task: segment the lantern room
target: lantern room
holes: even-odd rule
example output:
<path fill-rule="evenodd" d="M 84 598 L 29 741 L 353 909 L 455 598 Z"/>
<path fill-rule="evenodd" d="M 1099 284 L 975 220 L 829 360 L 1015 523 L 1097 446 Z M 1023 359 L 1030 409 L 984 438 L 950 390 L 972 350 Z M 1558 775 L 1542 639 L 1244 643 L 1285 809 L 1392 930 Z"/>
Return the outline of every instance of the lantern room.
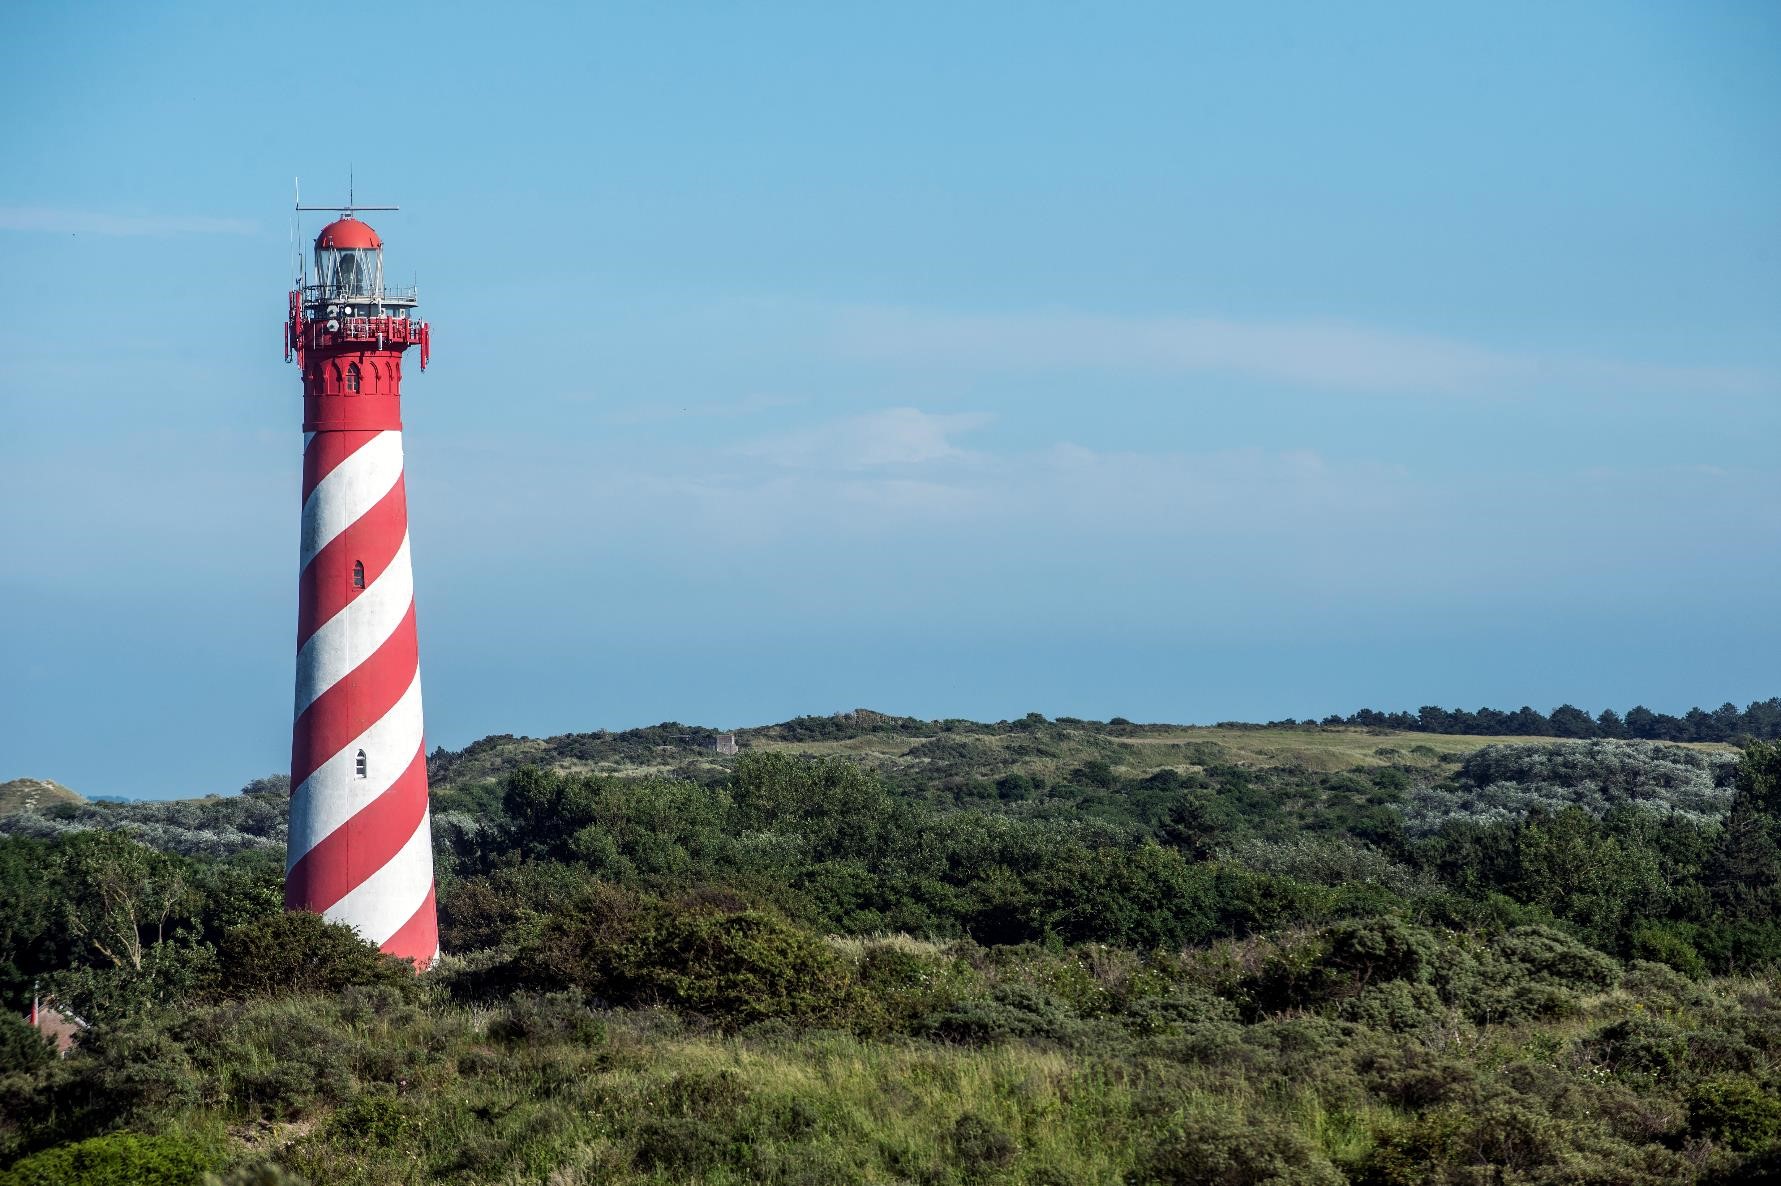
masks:
<path fill-rule="evenodd" d="M 315 241 L 315 278 L 323 296 L 331 300 L 357 298 L 373 303 L 380 295 L 383 288 L 381 237 L 366 224 L 348 215 L 324 227 Z"/>
<path fill-rule="evenodd" d="M 383 240 L 370 226 L 348 214 L 323 227 L 315 239 L 315 279 L 304 289 L 309 305 L 336 305 L 363 306 L 366 315 L 381 315 L 389 305 L 404 308 L 415 305 L 414 288 L 392 288 L 383 281 Z"/>

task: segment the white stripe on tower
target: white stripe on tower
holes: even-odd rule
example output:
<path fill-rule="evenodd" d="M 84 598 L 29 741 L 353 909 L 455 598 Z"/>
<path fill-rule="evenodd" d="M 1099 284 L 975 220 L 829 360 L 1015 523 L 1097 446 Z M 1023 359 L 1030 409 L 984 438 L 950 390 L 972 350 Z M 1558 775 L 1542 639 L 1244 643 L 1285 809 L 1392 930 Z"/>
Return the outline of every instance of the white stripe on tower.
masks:
<path fill-rule="evenodd" d="M 298 655 L 295 711 L 299 714 L 324 693 L 355 671 L 394 635 L 413 606 L 413 584 L 407 535 L 383 573 L 303 642 Z"/>
<path fill-rule="evenodd" d="M 421 699 L 414 618 L 413 581 L 407 532 L 401 432 L 316 432 L 306 436 L 306 481 L 313 482 L 303 504 L 291 815 L 287 860 L 287 905 L 349 924 L 385 950 L 428 965 L 438 952 Z"/>
<path fill-rule="evenodd" d="M 390 790 L 405 770 L 394 763 L 382 763 L 362 780 L 356 777 L 356 755 L 359 750 L 369 753 L 414 753 L 422 743 L 422 717 L 419 672 L 408 689 L 388 712 L 319 767 L 293 791 L 293 798 L 302 802 L 305 810 L 292 812 L 287 855 L 287 871 L 320 842 Z"/>
<path fill-rule="evenodd" d="M 302 518 L 302 545 L 300 569 L 308 566 L 319 551 L 381 500 L 403 476 L 401 431 L 384 431 L 371 438 L 329 471 L 305 499 Z M 316 434 L 307 434 L 306 453 Z"/>

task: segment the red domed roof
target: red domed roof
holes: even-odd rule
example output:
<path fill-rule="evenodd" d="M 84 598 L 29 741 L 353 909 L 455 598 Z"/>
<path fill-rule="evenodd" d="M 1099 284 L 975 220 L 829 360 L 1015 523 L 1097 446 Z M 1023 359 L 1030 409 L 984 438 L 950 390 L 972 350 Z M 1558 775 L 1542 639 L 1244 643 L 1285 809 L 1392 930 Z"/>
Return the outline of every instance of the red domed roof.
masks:
<path fill-rule="evenodd" d="M 316 248 L 360 249 L 364 248 L 381 249 L 382 243 L 381 238 L 368 224 L 348 216 L 337 220 L 322 229 L 315 241 Z"/>

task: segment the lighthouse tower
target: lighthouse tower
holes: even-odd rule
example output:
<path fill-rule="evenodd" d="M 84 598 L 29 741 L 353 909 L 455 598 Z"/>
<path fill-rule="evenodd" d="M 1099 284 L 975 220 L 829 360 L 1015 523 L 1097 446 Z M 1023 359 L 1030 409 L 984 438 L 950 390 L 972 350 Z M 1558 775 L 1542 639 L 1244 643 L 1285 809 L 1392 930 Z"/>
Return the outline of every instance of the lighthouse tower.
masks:
<path fill-rule="evenodd" d="M 312 911 L 350 926 L 384 951 L 427 967 L 438 955 L 426 764 L 404 476 L 400 392 L 404 353 L 414 346 L 424 370 L 431 346 L 428 325 L 414 316 L 416 292 L 386 284 L 381 238 L 349 208 L 314 240 L 314 274 L 291 292 L 285 354 L 302 372 L 304 448 L 295 706 L 286 884 L 286 908 Z"/>

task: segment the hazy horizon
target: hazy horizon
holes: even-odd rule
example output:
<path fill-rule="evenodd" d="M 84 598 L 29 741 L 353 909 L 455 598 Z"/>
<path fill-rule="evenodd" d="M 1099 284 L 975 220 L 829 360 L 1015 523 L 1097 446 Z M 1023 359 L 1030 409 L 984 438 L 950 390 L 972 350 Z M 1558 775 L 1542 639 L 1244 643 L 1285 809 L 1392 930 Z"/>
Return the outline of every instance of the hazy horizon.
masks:
<path fill-rule="evenodd" d="M 225 793 L 288 764 L 296 598 L 300 391 L 278 345 L 290 270 L 292 174 L 308 200 L 376 202 L 391 274 L 418 277 L 435 356 L 403 386 L 427 746 L 663 722 L 740 726 L 862 706 L 925 718 L 1110 717 L 1190 723 L 1450 706 L 1684 710 L 1781 694 L 1781 463 L 1781 10 L 1729 4 L 1501 6 L 1482 11 L 915 6 L 895 11 L 537 11 L 529 20 L 451 4 L 395 19 L 374 54 L 343 53 L 273 10 L 180 3 L 145 9 L 37 6 L 15 14 L 0 192 L 0 550 L 0 778 L 49 777 L 91 796 Z"/>

